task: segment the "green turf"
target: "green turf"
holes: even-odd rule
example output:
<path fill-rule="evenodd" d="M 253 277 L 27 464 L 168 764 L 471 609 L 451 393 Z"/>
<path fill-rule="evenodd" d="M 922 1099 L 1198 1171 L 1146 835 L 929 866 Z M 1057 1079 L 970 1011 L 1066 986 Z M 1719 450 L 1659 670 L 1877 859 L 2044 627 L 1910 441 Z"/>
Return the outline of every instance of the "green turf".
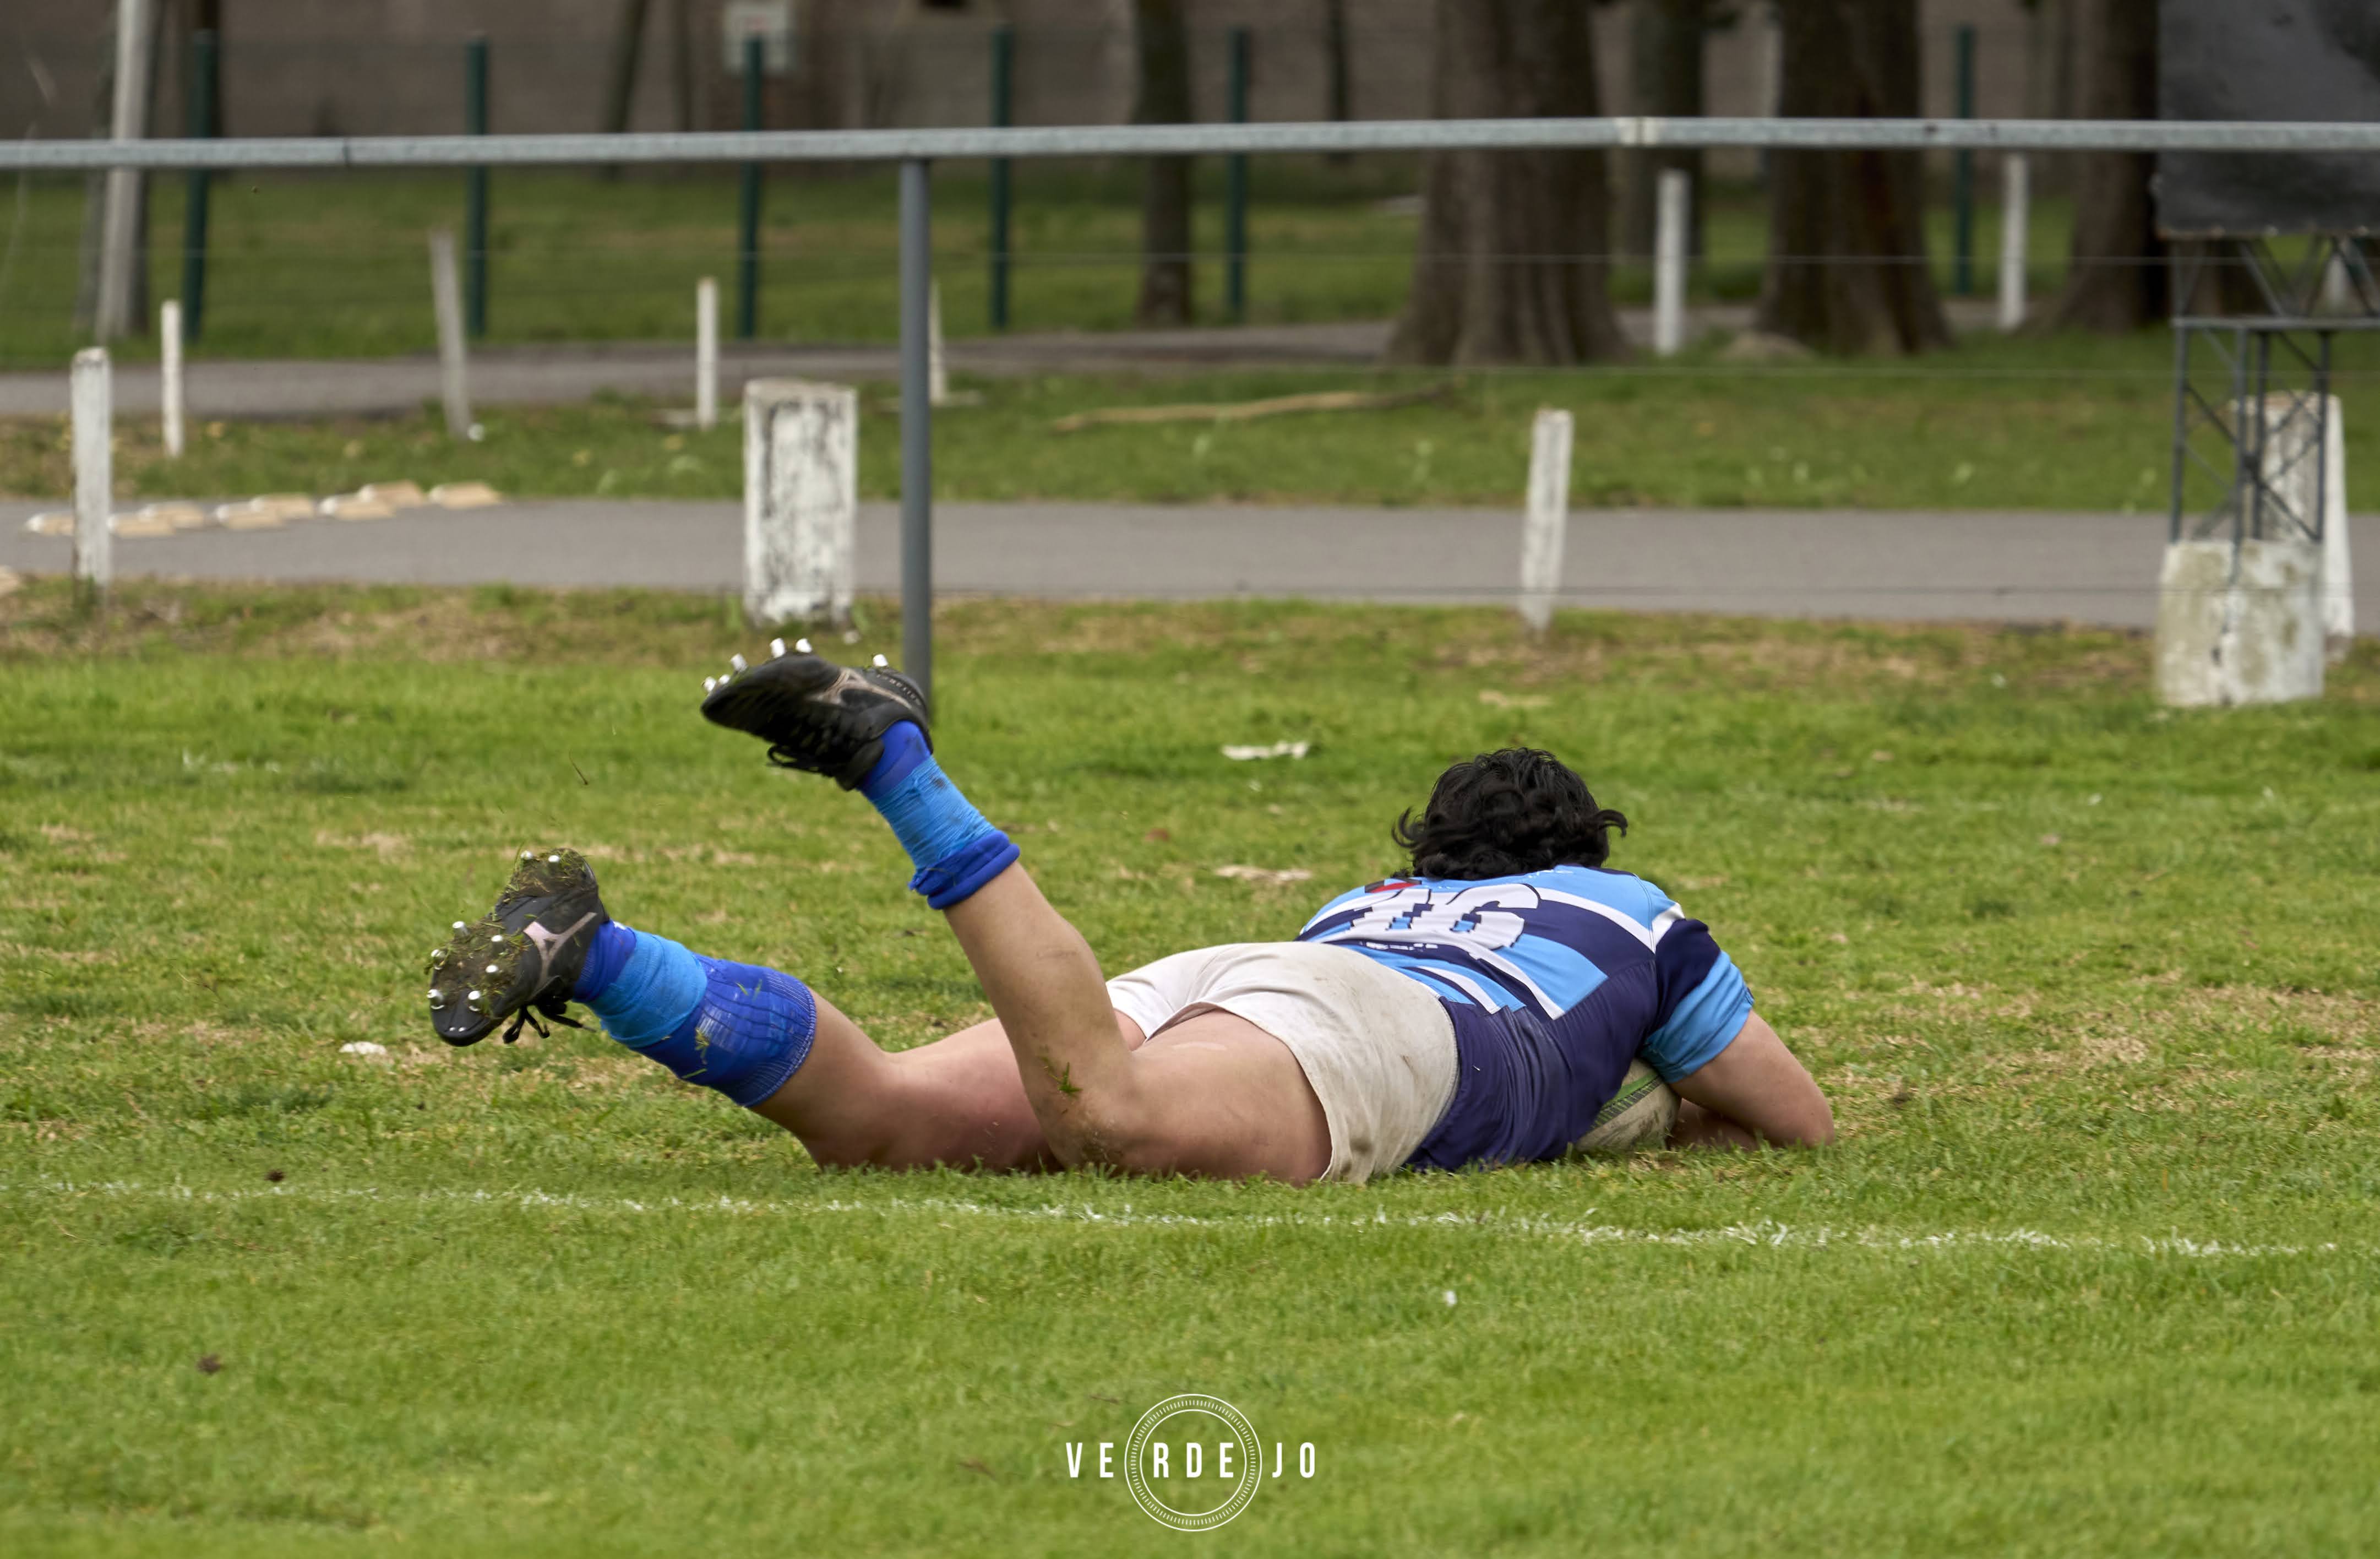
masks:
<path fill-rule="evenodd" d="M 359 174 L 225 177 L 212 187 L 206 324 L 196 355 L 243 357 L 370 355 L 431 348 L 434 342 L 424 235 L 464 220 L 460 175 Z M 713 274 L 725 289 L 723 328 L 735 329 L 736 185 L 733 171 L 638 177 L 603 185 L 577 173 L 496 171 L 492 177 L 489 337 L 494 344 L 691 338 L 695 279 Z M 1409 207 L 1382 203 L 1417 187 L 1410 159 L 1366 158 L 1340 167 L 1303 159 L 1259 159 L 1253 164 L 1248 317 L 1257 323 L 1386 318 L 1402 306 L 1417 221 Z M 895 335 L 896 197 L 890 171 L 843 171 L 823 177 L 771 177 L 765 205 L 759 334 L 764 341 L 891 340 Z M 1130 167 L 1020 164 L 1015 173 L 1012 329 L 1112 329 L 1132 323 L 1139 274 L 1140 188 Z M 82 341 L 71 328 L 85 190 L 80 179 L 23 177 L 0 189 L 0 369 L 61 366 Z M 989 196 L 980 164 L 937 170 L 934 243 L 948 328 L 954 336 L 988 331 Z M 1756 292 L 1767 234 L 1766 208 L 1757 190 L 1720 186 L 1712 199 L 1697 294 L 1743 299 Z M 1220 163 L 1201 164 L 1195 226 L 1199 314 L 1210 323 L 1225 318 Z M 160 300 L 181 293 L 184 178 L 167 175 L 152 181 L 152 293 Z M 2033 214 L 2029 270 L 2037 295 L 2061 277 L 2070 216 L 2063 199 L 2043 199 Z M 1997 204 L 1979 209 L 1977 288 L 1987 296 L 1998 286 Z M 1614 297 L 1641 303 L 1650 296 L 1648 269 L 1639 262 L 1615 271 Z M 1928 220 L 1937 275 L 1949 286 L 1949 212 L 1937 208 Z M 153 342 L 136 337 L 118 347 L 128 357 L 153 355 Z"/>
<path fill-rule="evenodd" d="M 945 498 L 1514 505 L 1525 481 L 1532 414 L 1542 405 L 1572 408 L 1578 419 L 1572 482 L 1575 500 L 1600 505 L 2158 510 L 2168 502 L 2172 415 L 2170 337 L 2155 331 L 2133 338 L 1980 338 L 1912 364 L 1822 362 L 1760 369 L 1725 363 L 1709 346 L 1675 363 L 1553 372 L 1210 372 L 1166 378 L 1058 376 L 975 384 L 982 403 L 946 409 L 935 420 L 936 491 Z M 484 444 L 451 441 L 436 413 L 322 422 L 201 422 L 180 461 L 164 459 L 153 419 L 121 424 L 116 472 L 126 496 L 211 498 L 290 491 L 329 494 L 370 481 L 485 480 L 515 494 L 735 498 L 742 489 L 741 422 L 732 416 L 709 434 L 672 430 L 643 402 L 606 399 L 571 407 L 486 409 Z M 1056 432 L 1059 419 L 1105 407 L 1242 402 L 1317 389 L 1443 390 L 1442 399 L 1382 408 L 1225 422 L 1205 420 Z M 72 481 L 63 419 L 0 420 L 0 493 L 63 498 Z M 898 409 L 890 386 L 864 388 L 860 488 L 877 499 L 897 493 Z M 2343 344 L 2339 384 L 2350 399 L 2380 371 L 2380 346 Z M 2380 423 L 2349 416 L 2350 469 L 2380 459 Z M 2192 506 L 2210 508 L 2218 495 L 2193 466 Z"/>
<path fill-rule="evenodd" d="M 2365 1543 L 2380 1404 L 2380 1099 L 2374 1099 L 2380 656 L 2367 640 L 2321 704 L 2178 716 L 2152 707 L 2137 637 L 1564 615 L 1541 645 L 1491 612 L 965 606 L 942 616 L 943 753 L 1111 969 L 1201 942 L 1287 935 L 1328 895 L 1393 868 L 1386 826 L 1449 759 L 1514 740 L 1554 747 L 1635 823 L 1617 856 L 1709 920 L 1839 1110 L 1839 1148 L 1745 1159 L 1682 1155 L 1319 1188 L 814 1173 L 792 1139 L 585 1034 L 450 1054 L 421 1020 L 419 962 L 448 920 L 482 908 L 523 842 L 588 847 L 622 917 L 714 953 L 790 968 L 899 1046 L 983 1015 L 964 964 L 856 798 L 778 772 L 693 716 L 698 671 L 751 642 L 720 602 L 629 594 L 126 589 L 103 620 L 41 579 L 0 601 L 0 1368 L 10 1384 L 0 1546 L 12 1553 L 311 1553 L 396 1541 L 432 1553 L 1139 1553 L 1161 1539 L 1117 1483 L 1068 1480 L 1064 1445 L 1123 1441 L 1142 1408 L 1183 1390 L 1220 1394 L 1318 1472 L 1269 1482 L 1221 1543 L 1254 1553 L 2311 1553 Z M 1311 741 L 1304 761 L 1226 762 L 1223 742 Z M 1230 863 L 1313 873 L 1285 885 L 1219 878 Z"/>

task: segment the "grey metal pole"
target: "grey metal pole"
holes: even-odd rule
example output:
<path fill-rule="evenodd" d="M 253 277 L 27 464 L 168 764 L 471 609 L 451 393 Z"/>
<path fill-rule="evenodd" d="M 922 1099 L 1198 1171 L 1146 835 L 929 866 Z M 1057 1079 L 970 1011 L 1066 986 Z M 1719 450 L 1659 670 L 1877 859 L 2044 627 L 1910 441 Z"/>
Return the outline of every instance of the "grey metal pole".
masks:
<path fill-rule="evenodd" d="M 920 158 L 903 162 L 900 174 L 900 301 L 902 571 L 903 668 L 931 698 L 932 520 L 929 335 L 931 269 L 929 210 L 929 163 Z"/>

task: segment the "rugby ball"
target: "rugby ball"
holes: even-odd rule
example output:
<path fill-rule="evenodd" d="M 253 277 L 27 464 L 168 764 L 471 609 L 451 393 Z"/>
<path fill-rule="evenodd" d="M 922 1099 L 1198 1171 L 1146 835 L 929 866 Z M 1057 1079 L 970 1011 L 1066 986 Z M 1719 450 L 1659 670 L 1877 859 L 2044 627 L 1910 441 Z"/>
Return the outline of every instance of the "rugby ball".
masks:
<path fill-rule="evenodd" d="M 1571 1147 L 1573 1154 L 1622 1154 L 1642 1149 L 1658 1148 L 1665 1144 L 1678 1116 L 1679 1100 L 1656 1071 L 1642 1060 L 1633 1061 L 1616 1093 L 1599 1109 L 1590 1131 Z"/>

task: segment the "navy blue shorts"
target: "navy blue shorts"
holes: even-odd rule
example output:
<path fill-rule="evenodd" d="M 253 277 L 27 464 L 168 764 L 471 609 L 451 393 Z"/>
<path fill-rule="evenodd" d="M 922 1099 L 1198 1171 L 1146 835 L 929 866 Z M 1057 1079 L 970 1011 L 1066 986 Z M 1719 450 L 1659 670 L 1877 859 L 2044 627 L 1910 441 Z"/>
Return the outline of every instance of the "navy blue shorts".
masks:
<path fill-rule="evenodd" d="M 1644 1037 L 1655 974 L 1649 964 L 1609 980 L 1551 1023 L 1524 1007 L 1493 1012 L 1467 1003 L 1441 1002 L 1453 1024 L 1458 1065 L 1455 1092 L 1443 1116 L 1406 1163 L 1412 1166 L 1447 1169 L 1557 1159 L 1592 1128 L 1597 1113 L 1618 1090 Z"/>

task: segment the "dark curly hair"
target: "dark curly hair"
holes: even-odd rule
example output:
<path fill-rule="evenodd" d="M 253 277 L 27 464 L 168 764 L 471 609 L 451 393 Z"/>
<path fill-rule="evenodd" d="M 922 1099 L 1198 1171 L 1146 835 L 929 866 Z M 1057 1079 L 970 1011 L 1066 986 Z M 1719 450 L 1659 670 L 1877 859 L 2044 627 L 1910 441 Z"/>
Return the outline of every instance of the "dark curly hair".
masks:
<path fill-rule="evenodd" d="M 1610 828 L 1626 833 L 1627 821 L 1618 810 L 1600 809 L 1582 779 L 1549 753 L 1533 749 L 1506 749 L 1453 764 L 1439 778 L 1419 821 L 1403 812 L 1391 830 L 1394 841 L 1410 854 L 1415 876 L 1473 880 L 1544 871 L 1563 863 L 1598 867 L 1609 858 Z"/>

